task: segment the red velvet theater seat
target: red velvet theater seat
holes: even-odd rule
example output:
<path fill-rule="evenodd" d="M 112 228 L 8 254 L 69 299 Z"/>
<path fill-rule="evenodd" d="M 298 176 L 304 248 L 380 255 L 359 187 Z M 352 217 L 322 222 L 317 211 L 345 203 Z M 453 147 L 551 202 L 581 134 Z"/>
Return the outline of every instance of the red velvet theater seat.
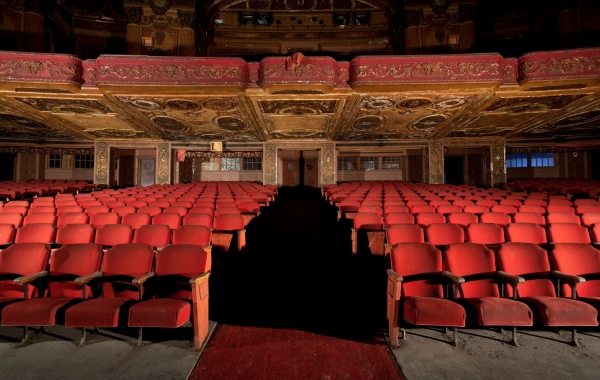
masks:
<path fill-rule="evenodd" d="M 457 333 L 456 328 L 465 326 L 466 313 L 463 307 L 452 301 L 444 299 L 442 269 L 442 252 L 432 245 L 427 243 L 400 243 L 394 247 L 391 253 L 391 268 L 388 272 L 387 301 L 387 317 L 389 326 L 388 331 L 391 344 L 397 346 L 401 320 L 411 324 L 423 326 L 441 326 L 454 328 L 454 345 L 457 345 Z M 403 337 L 405 335 L 402 328 Z"/>
<path fill-rule="evenodd" d="M 170 212 L 165 212 L 152 217 L 152 225 L 157 225 L 159 224 L 166 225 L 172 230 L 177 228 L 181 225 L 181 221 L 182 217 L 178 213 Z"/>
<path fill-rule="evenodd" d="M 465 240 L 465 236 L 463 228 L 456 224 L 446 223 L 435 223 L 429 225 L 425 230 L 426 237 L 426 241 L 437 246 L 445 246 L 450 244 L 459 243 L 463 243 Z"/>
<path fill-rule="evenodd" d="M 54 242 L 56 229 L 53 224 L 39 223 L 25 225 L 16 231 L 15 243 L 44 243 L 49 244 Z"/>
<path fill-rule="evenodd" d="M 229 252 L 233 241 L 237 238 L 237 252 L 241 251 L 246 246 L 246 231 L 244 227 L 244 219 L 241 215 L 227 214 L 216 215 L 214 219 L 213 226 L 212 243 L 213 249 L 217 249 L 221 252 Z"/>
<path fill-rule="evenodd" d="M 94 242 L 104 247 L 111 247 L 120 244 L 127 244 L 131 243 L 133 232 L 133 230 L 130 225 L 126 224 L 106 224 L 96 230 L 95 238 Z"/>
<path fill-rule="evenodd" d="M 58 229 L 56 233 L 56 239 L 55 243 L 59 245 L 70 244 L 79 244 L 92 243 L 94 240 L 94 235 L 95 231 L 91 224 L 68 224 Z"/>
<path fill-rule="evenodd" d="M 50 252 L 49 245 L 42 243 L 24 243 L 22 244 L 14 244 L 5 249 L 0 251 L 0 312 L 6 306 L 14 302 L 38 296 L 38 289 L 29 283 L 47 274 L 46 269 Z"/>
<path fill-rule="evenodd" d="M 14 241 L 15 234 L 15 230 L 14 225 L 10 224 L 0 224 L 0 246 L 12 244 Z"/>
<path fill-rule="evenodd" d="M 95 280 L 100 284 L 100 293 L 99 298 L 91 299 L 75 305 L 68 308 L 65 315 L 65 327 L 83 328 L 80 345 L 85 344 L 86 334 L 86 328 L 93 327 L 97 328 L 101 327 L 108 328 L 127 324 L 128 311 L 134 300 L 141 300 L 141 286 L 151 275 L 154 253 L 151 247 L 145 244 L 121 244 L 115 246 L 104 253 L 101 269 L 102 275 Z"/>
<path fill-rule="evenodd" d="M 176 328 L 181 327 L 190 320 L 194 328 L 194 348 L 199 350 L 208 333 L 208 266 L 210 262 L 209 255 L 202 247 L 193 245 L 171 245 L 156 253 L 155 276 L 149 279 L 146 283 L 145 301 L 137 302 L 129 311 L 128 326 L 139 328 L 139 335 L 138 344 L 142 343 L 142 327 L 159 327 Z"/>
<path fill-rule="evenodd" d="M 551 270 L 547 252 L 537 245 L 525 243 L 507 243 L 500 246 L 497 253 L 499 269 L 507 273 L 506 277 L 517 290 L 518 299 L 528 305 L 534 313 L 534 323 L 537 325 L 559 327 L 573 327 L 573 344 L 577 345 L 576 334 L 576 327 L 585 326 L 598 326 L 598 313 L 595 308 L 583 302 L 566 298 L 557 298 L 551 275 Z M 512 288 L 508 287 L 509 296 L 513 295 Z"/>
<path fill-rule="evenodd" d="M 511 223 L 506 229 L 507 242 L 531 243 L 536 244 L 547 244 L 546 230 L 537 224 L 533 223 Z"/>
<path fill-rule="evenodd" d="M 548 227 L 548 240 L 552 243 L 582 243 L 587 244 L 591 243 L 590 231 L 585 227 L 578 224 L 570 223 L 554 223 Z"/>
<path fill-rule="evenodd" d="M 351 229 L 352 251 L 353 254 L 358 254 L 360 242 L 363 241 L 368 243 L 368 251 L 373 254 L 384 254 L 384 240 L 385 236 L 383 232 L 383 219 L 381 215 L 376 213 L 368 213 L 358 212 L 353 220 L 353 228 Z"/>
<path fill-rule="evenodd" d="M 171 238 L 171 230 L 168 225 L 159 224 L 155 225 L 145 225 L 134 231 L 133 243 L 147 244 L 154 248 L 163 247 L 170 244 Z"/>
<path fill-rule="evenodd" d="M 28 340 L 27 331 L 27 326 L 52 326 L 61 321 L 64 316 L 64 309 L 74 303 L 91 295 L 91 290 L 88 284 L 97 274 L 102 256 L 102 251 L 99 245 L 91 244 L 69 244 L 51 252 L 49 263 L 50 274 L 45 278 L 48 284 L 47 294 L 42 298 L 36 298 L 10 304 L 2 310 L 2 326 L 25 326 L 24 342 Z"/>
<path fill-rule="evenodd" d="M 212 228 L 213 219 L 212 215 L 200 213 L 195 213 L 187 215 L 183 218 L 183 225 L 195 225 L 204 226 L 210 229 Z"/>
<path fill-rule="evenodd" d="M 198 245 L 204 247 L 210 246 L 211 236 L 211 231 L 207 227 L 198 225 L 185 225 L 180 227 L 173 231 L 172 244 L 176 245 L 181 244 L 187 244 Z"/>
<path fill-rule="evenodd" d="M 533 314 L 527 305 L 518 301 L 500 297 L 500 290 L 497 285 L 501 277 L 496 271 L 495 256 L 493 252 L 483 245 L 467 243 L 449 245 L 444 254 L 447 271 L 445 275 L 454 281 L 455 293 L 455 298 L 467 310 L 468 322 L 484 326 L 513 326 L 513 343 L 517 347 L 516 326 L 533 326 Z"/>

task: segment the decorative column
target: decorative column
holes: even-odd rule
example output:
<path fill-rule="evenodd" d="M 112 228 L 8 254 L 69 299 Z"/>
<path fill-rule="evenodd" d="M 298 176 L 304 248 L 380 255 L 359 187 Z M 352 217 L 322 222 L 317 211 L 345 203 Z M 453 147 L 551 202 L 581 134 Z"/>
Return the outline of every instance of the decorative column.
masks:
<path fill-rule="evenodd" d="M 142 35 L 141 20 L 143 13 L 143 8 L 140 6 L 135 6 L 133 7 L 124 7 L 125 12 L 128 20 L 126 32 L 126 36 L 127 52 L 128 55 L 141 55 L 141 43 Z"/>
<path fill-rule="evenodd" d="M 468 21 L 460 24 L 460 41 L 459 43 L 461 52 L 467 52 L 471 50 L 473 45 L 475 41 L 475 23 L 472 21 Z"/>
<path fill-rule="evenodd" d="M 579 17 L 577 9 L 573 8 L 569 8 L 561 11 L 557 14 L 557 18 L 558 34 L 563 35 L 568 34 L 580 32 Z"/>
<path fill-rule="evenodd" d="M 263 184 L 277 185 L 277 149 L 275 144 L 265 143 L 263 151 Z"/>
<path fill-rule="evenodd" d="M 506 183 L 506 168 L 505 155 L 506 149 L 504 140 L 496 140 L 492 142 L 491 149 L 491 161 L 492 169 L 491 167 L 492 175 L 492 186 Z"/>
<path fill-rule="evenodd" d="M 178 10 L 178 17 L 180 20 L 181 28 L 179 32 L 179 56 L 195 56 L 195 36 L 194 27 L 196 16 L 195 12 L 186 11 Z"/>
<path fill-rule="evenodd" d="M 443 143 L 439 141 L 433 141 L 429 143 L 429 184 L 444 184 L 444 154 Z"/>
<path fill-rule="evenodd" d="M 157 171 L 156 184 L 170 184 L 171 164 L 171 143 L 159 143 L 157 149 Z"/>
<path fill-rule="evenodd" d="M 336 163 L 335 154 L 335 143 L 324 143 L 323 146 L 323 174 L 322 185 L 328 185 L 336 183 L 335 172 L 335 161 Z"/>
<path fill-rule="evenodd" d="M 420 54 L 421 50 L 420 34 L 419 23 L 422 16 L 423 10 L 421 9 L 405 9 L 405 16 L 406 28 L 404 32 L 405 44 L 405 54 Z"/>
<path fill-rule="evenodd" d="M 108 143 L 104 142 L 95 142 L 95 158 L 94 169 L 95 167 L 94 183 L 97 185 L 102 185 L 109 186 L 109 147 Z"/>
<path fill-rule="evenodd" d="M 42 14 L 41 0 L 27 0 L 25 3 L 25 10 L 23 14 L 23 27 L 22 31 L 23 35 L 23 45 L 22 50 L 26 52 L 45 52 L 45 20 Z"/>
<path fill-rule="evenodd" d="M 38 179 L 38 174 L 36 169 L 38 161 L 38 154 L 30 152 L 23 152 L 19 153 L 19 157 L 20 155 L 19 164 L 19 172 L 18 179 L 23 180 Z"/>

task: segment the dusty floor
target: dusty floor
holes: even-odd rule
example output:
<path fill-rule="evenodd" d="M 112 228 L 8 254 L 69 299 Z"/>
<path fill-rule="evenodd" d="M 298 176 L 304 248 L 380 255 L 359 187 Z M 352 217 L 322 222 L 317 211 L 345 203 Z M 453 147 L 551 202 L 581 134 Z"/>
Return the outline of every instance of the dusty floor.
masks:
<path fill-rule="evenodd" d="M 600 378 L 600 329 L 578 332 L 579 348 L 571 345 L 571 331 L 561 329 L 560 334 L 555 330 L 540 331 L 528 330 L 519 331 L 518 337 L 520 346 L 515 348 L 511 343 L 511 332 L 506 330 L 501 335 L 498 329 L 473 329 L 459 330 L 459 348 L 451 346 L 452 332 L 444 333 L 443 329 L 409 328 L 407 332 L 407 338 L 400 341 L 400 347 L 391 349 L 407 380 L 426 379 L 594 379 Z"/>
<path fill-rule="evenodd" d="M 192 333 L 190 328 L 174 329 L 156 334 L 151 332 L 145 333 L 145 343 L 143 347 L 135 347 L 136 339 L 134 330 L 127 335 L 101 330 L 100 334 L 90 335 L 87 346 L 77 347 L 81 331 L 58 326 L 49 329 L 49 334 L 36 334 L 34 342 L 18 348 L 17 343 L 22 336 L 22 328 L 0 327 L 0 379 L 53 379 L 61 380 L 76 379 L 164 379 L 175 380 L 188 378 L 201 353 L 193 349 L 191 339 Z M 210 332 L 214 329 L 215 323 L 210 323 Z"/>

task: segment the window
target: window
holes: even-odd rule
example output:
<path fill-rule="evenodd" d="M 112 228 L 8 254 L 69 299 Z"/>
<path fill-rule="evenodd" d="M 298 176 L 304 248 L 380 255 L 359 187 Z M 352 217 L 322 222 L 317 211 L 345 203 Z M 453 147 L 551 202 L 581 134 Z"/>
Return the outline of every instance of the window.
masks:
<path fill-rule="evenodd" d="M 227 158 L 223 157 L 225 158 L 221 158 L 221 169 L 222 171 L 231 170 L 240 170 L 240 158 Z"/>
<path fill-rule="evenodd" d="M 546 152 L 542 153 L 531 153 L 531 166 L 534 167 L 553 167 L 554 165 L 554 153 L 550 152 Z"/>
<path fill-rule="evenodd" d="M 77 169 L 90 169 L 94 167 L 94 159 L 93 155 L 75 155 L 74 166 Z"/>
<path fill-rule="evenodd" d="M 401 168 L 401 157 L 397 156 L 394 156 L 390 157 L 382 157 L 382 169 L 385 170 L 400 170 Z"/>
<path fill-rule="evenodd" d="M 348 14 L 346 13 L 335 13 L 333 17 L 334 24 L 337 25 L 346 25 L 348 20 Z"/>
<path fill-rule="evenodd" d="M 62 155 L 58 154 L 49 154 L 48 167 L 49 168 L 61 168 L 62 166 Z"/>
<path fill-rule="evenodd" d="M 273 19 L 272 14 L 263 14 L 259 13 L 257 16 L 257 24 L 260 25 L 270 25 L 273 23 Z"/>
<path fill-rule="evenodd" d="M 262 170 L 262 157 L 244 157 L 243 160 L 243 170 Z"/>
<path fill-rule="evenodd" d="M 218 171 L 219 169 L 219 158 L 201 158 L 202 162 L 201 163 L 201 170 L 204 171 Z"/>
<path fill-rule="evenodd" d="M 528 165 L 528 161 L 527 154 L 525 153 L 516 153 L 514 154 L 507 154 L 506 163 L 506 167 L 509 168 L 516 168 L 527 167 Z"/>
<path fill-rule="evenodd" d="M 355 13 L 354 21 L 355 25 L 365 25 L 369 23 L 369 13 Z"/>
<path fill-rule="evenodd" d="M 252 25 L 253 23 L 253 14 L 244 13 L 240 13 L 240 24 L 243 25 Z"/>
<path fill-rule="evenodd" d="M 360 157 L 360 170 L 375 170 L 379 169 L 379 157 Z"/>
<path fill-rule="evenodd" d="M 338 170 L 357 170 L 357 158 L 355 157 L 338 157 Z"/>

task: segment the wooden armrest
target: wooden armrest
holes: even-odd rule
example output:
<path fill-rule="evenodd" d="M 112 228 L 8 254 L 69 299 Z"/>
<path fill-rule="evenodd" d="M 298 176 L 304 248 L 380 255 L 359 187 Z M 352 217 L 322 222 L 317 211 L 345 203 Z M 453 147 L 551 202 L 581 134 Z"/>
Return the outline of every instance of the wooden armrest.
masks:
<path fill-rule="evenodd" d="M 91 274 L 84 276 L 78 277 L 73 281 L 76 283 L 82 284 L 86 284 L 95 278 L 103 276 L 101 271 L 98 271 Z"/>
<path fill-rule="evenodd" d="M 206 272 L 195 277 L 190 279 L 189 282 L 191 284 L 195 284 L 197 285 L 202 283 L 208 280 L 210 273 Z"/>
<path fill-rule="evenodd" d="M 552 270 L 552 275 L 562 280 L 572 283 L 582 283 L 586 282 L 586 279 L 580 276 L 573 275 L 564 273 L 556 270 Z"/>
<path fill-rule="evenodd" d="M 455 283 L 457 284 L 461 284 L 465 282 L 465 279 L 462 277 L 454 274 L 448 271 L 443 271 L 445 272 L 442 272 L 443 277 L 449 278 L 451 280 Z"/>
<path fill-rule="evenodd" d="M 388 279 L 389 279 L 395 282 L 401 282 L 403 281 L 403 277 L 397 273 L 392 269 L 388 269 L 387 271 L 388 275 Z"/>
<path fill-rule="evenodd" d="M 503 271 L 497 271 L 496 273 L 498 277 L 499 277 L 509 282 L 514 285 L 518 284 L 523 283 L 526 281 L 523 277 L 511 275 Z"/>
<path fill-rule="evenodd" d="M 48 271 L 41 271 L 34 274 L 22 276 L 15 278 L 13 282 L 23 284 L 29 283 L 37 279 L 48 275 Z"/>
<path fill-rule="evenodd" d="M 132 283 L 138 285 L 142 285 L 148 279 L 151 277 L 152 277 L 156 274 L 153 272 L 149 272 L 145 274 L 136 278 L 132 279 Z"/>

